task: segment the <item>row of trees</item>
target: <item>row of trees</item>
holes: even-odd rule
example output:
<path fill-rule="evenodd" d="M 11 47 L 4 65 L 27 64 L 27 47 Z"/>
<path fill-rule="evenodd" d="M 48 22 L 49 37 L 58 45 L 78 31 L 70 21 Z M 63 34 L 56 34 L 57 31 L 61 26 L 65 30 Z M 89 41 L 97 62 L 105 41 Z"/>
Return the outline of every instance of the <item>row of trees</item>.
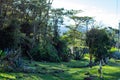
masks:
<path fill-rule="evenodd" d="M 86 47 L 86 41 L 90 49 L 90 53 L 98 53 L 102 54 L 106 52 L 101 52 L 99 51 L 104 51 L 108 52 L 104 49 L 108 49 L 107 42 L 108 44 L 109 39 L 106 35 L 106 33 L 102 30 L 96 30 L 96 29 L 87 33 L 87 36 L 85 36 L 85 32 L 90 28 L 87 27 L 92 26 L 93 22 L 94 24 L 94 19 L 91 17 L 87 17 L 89 16 L 81 17 L 75 15 L 83 11 L 81 10 L 66 10 L 62 8 L 57 9 L 53 9 L 51 6 L 53 0 L 0 0 L 0 49 L 6 52 L 8 51 L 8 52 L 12 50 L 15 51 L 20 48 L 22 55 L 22 56 L 26 57 L 32 60 L 43 61 L 41 60 L 50 61 L 56 61 L 54 62 L 63 61 L 69 61 L 71 52 L 73 55 L 75 51 L 74 48 L 77 47 Z M 67 25 L 64 23 L 66 17 L 74 21 L 75 25 Z M 60 27 L 63 26 L 67 28 L 69 30 L 62 35 L 60 33 Z M 81 31 L 81 27 L 82 28 L 86 26 L 85 31 Z M 98 44 L 100 40 L 100 45 L 96 44 Z M 100 47 L 97 50 L 96 47 Z M 99 56 L 98 54 L 94 56 Z M 101 39 L 99 38 L 103 38 L 103 40 Z M 94 35 L 92 34 L 97 33 Z M 105 41 L 105 43 L 102 42 Z M 97 36 L 100 35 L 99 37 Z M 92 43 L 91 41 L 92 38 Z"/>
<path fill-rule="evenodd" d="M 73 36 L 75 36 L 75 32 L 76 32 L 81 23 L 85 23 L 86 20 L 87 22 L 87 17 L 77 17 L 72 15 L 74 15 L 82 11 L 80 10 L 66 10 L 62 8 L 60 9 L 55 9 L 51 8 L 51 3 L 52 5 L 53 0 L 0 0 L 0 42 L 0 49 L 7 52 L 12 50 L 15 51 L 20 48 L 22 53 L 22 56 L 24 56 L 34 60 L 39 60 L 39 61 L 43 60 L 52 61 L 67 61 L 69 57 L 67 56 L 69 55 L 67 45 L 65 41 L 60 35 L 60 26 L 63 25 L 64 19 L 66 17 L 68 17 L 76 22 L 74 27 L 70 27 L 68 28 L 73 28 L 72 31 L 74 32 Z M 74 43 L 75 42 L 74 38 L 72 43 Z"/>

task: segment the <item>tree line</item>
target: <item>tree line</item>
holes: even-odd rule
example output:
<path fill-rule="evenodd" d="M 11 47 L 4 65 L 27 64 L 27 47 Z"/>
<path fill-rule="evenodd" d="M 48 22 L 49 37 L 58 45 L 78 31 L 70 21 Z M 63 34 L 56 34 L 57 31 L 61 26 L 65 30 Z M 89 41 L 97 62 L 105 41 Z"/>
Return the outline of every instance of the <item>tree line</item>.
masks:
<path fill-rule="evenodd" d="M 109 41 L 109 37 L 106 32 L 103 32 L 106 30 L 96 30 L 90 31 L 90 34 L 87 33 L 87 37 L 85 33 L 89 31 L 89 26 L 93 26 L 91 27 L 94 28 L 94 18 L 88 16 L 80 17 L 76 15 L 82 12 L 82 10 L 67 10 L 63 8 L 59 8 L 55 9 L 51 7 L 53 0 L 0 0 L 0 49 L 5 52 L 13 51 L 14 52 L 19 50 L 21 52 L 21 56 L 27 58 L 31 60 L 42 61 L 48 61 L 57 62 L 64 61 L 68 61 L 70 60 L 72 56 L 70 56 L 79 50 L 81 49 L 77 48 L 78 47 L 86 48 L 90 47 L 90 53 L 98 53 L 103 54 L 103 52 L 99 52 L 104 51 L 108 52 L 104 49 L 108 49 L 109 43 L 106 41 Z M 66 17 L 74 21 L 74 25 L 67 25 L 64 23 Z M 68 28 L 68 31 L 67 31 L 61 35 L 61 29 L 60 31 L 61 26 Z M 100 38 L 104 38 L 100 42 L 100 47 L 97 44 Z M 86 27 L 84 32 L 80 31 L 82 27 Z M 99 37 L 96 35 L 100 35 L 101 31 L 103 34 Z M 91 38 L 96 38 L 92 41 L 91 43 Z M 100 50 L 95 48 L 97 47 L 101 48 L 100 49 Z M 95 33 L 97 34 L 93 36 L 94 32 Z M 102 42 L 105 41 L 105 44 Z M 94 56 L 98 56 L 100 55 L 96 55 Z M 79 56 L 81 55 L 82 57 L 81 53 Z"/>

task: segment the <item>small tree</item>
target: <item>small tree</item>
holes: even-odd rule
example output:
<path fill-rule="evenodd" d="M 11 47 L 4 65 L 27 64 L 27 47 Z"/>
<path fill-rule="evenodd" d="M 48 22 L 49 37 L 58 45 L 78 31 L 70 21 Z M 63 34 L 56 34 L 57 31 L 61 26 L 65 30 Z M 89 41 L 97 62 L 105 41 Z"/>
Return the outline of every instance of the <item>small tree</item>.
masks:
<path fill-rule="evenodd" d="M 102 66 L 101 61 L 105 58 L 108 53 L 108 51 L 110 48 L 110 39 L 104 29 L 99 30 L 97 29 L 92 29 L 86 33 L 86 42 L 89 47 L 90 51 L 90 65 L 92 66 L 91 62 L 92 64 L 92 55 L 94 55 L 97 60 L 100 61 L 100 69 L 98 70 L 100 73 L 100 77 L 103 77 L 101 76 Z"/>

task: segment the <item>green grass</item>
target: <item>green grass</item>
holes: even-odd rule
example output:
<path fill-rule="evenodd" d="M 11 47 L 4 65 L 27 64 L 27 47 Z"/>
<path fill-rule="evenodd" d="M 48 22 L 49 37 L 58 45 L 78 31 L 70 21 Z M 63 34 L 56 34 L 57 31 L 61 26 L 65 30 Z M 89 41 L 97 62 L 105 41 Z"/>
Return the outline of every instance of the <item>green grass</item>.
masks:
<path fill-rule="evenodd" d="M 28 61 L 25 61 L 26 65 L 31 67 L 36 68 L 38 73 L 30 73 L 14 72 L 16 73 L 12 72 L 1 72 L 0 75 L 0 80 L 83 80 L 86 75 L 83 75 L 87 72 L 90 72 L 91 74 L 96 76 L 94 80 L 100 80 L 98 76 L 98 71 L 97 73 L 99 66 L 95 66 L 92 68 L 87 68 L 89 67 L 83 68 L 78 68 L 85 65 L 89 63 L 88 62 L 87 58 L 85 59 L 84 59 L 80 61 L 71 60 L 70 62 L 53 63 L 47 62 L 32 62 L 30 65 Z M 119 80 L 120 78 L 120 61 L 117 61 L 117 62 L 112 59 L 111 59 L 108 65 L 104 66 L 103 67 L 103 74 L 104 80 Z M 57 71 L 59 72 L 54 72 Z"/>

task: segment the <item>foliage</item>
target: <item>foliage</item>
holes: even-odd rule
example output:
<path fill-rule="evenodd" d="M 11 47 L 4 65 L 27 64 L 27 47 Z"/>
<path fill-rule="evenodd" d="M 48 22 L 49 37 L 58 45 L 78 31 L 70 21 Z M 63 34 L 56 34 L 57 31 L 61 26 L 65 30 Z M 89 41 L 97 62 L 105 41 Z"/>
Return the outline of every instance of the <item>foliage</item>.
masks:
<path fill-rule="evenodd" d="M 33 28 L 31 24 L 29 23 L 31 22 L 24 22 L 19 26 L 21 27 L 20 31 L 25 34 L 27 35 L 25 36 L 30 36 L 31 33 L 33 33 Z"/>
<path fill-rule="evenodd" d="M 110 57 L 116 59 L 120 59 L 120 52 L 118 51 L 113 52 L 111 55 L 110 53 Z"/>
<path fill-rule="evenodd" d="M 0 60 L 0 64 L 1 62 L 0 67 L 1 67 L 3 71 L 15 71 L 19 69 L 20 67 L 21 69 L 22 64 L 21 57 L 20 59 L 21 50 L 19 49 L 17 50 L 7 50 L 3 52 L 4 51 L 1 51 Z"/>
<path fill-rule="evenodd" d="M 65 33 L 62 35 L 62 39 L 63 37 L 64 41 L 65 39 L 68 46 L 72 46 L 76 47 L 83 46 L 84 45 L 84 41 L 82 39 L 83 33 L 80 32 L 76 30 L 75 31 L 71 29 L 72 30 L 69 30 Z"/>
<path fill-rule="evenodd" d="M 86 42 L 89 47 L 90 51 L 90 53 L 94 54 L 94 56 L 100 60 L 106 57 L 111 46 L 110 45 L 110 39 L 106 33 L 105 30 L 91 29 L 88 33 L 87 31 L 86 38 L 87 36 L 86 41 Z"/>
<path fill-rule="evenodd" d="M 21 48 L 21 51 L 22 57 L 29 57 L 32 59 L 39 61 L 45 60 L 46 61 L 56 61 L 54 62 L 63 61 L 69 61 L 71 57 L 70 53 L 71 53 L 70 49 L 69 49 L 72 45 L 73 49 L 76 47 L 86 46 L 85 45 L 85 40 L 84 33 L 80 32 L 81 28 L 81 27 L 89 25 L 93 23 L 94 21 L 92 17 L 86 16 L 83 17 L 79 16 L 75 16 L 81 12 L 83 11 L 81 10 L 67 10 L 63 8 L 57 8 L 55 9 L 50 7 L 53 1 L 53 0 L 9 0 L 5 0 L 0 3 L 0 48 L 1 49 L 3 50 L 8 49 L 13 50 Z M 68 26 L 65 23 L 64 25 L 65 19 L 65 18 L 69 18 L 69 19 L 74 21 L 75 23 L 75 25 L 71 26 L 72 25 Z M 61 26 L 65 25 L 68 29 L 69 27 L 69 31 L 62 35 L 60 33 Z M 75 52 L 75 50 L 72 51 Z"/>
<path fill-rule="evenodd" d="M 70 57 L 70 52 L 67 46 L 66 41 L 62 40 L 63 39 L 58 39 L 57 43 L 55 44 L 54 45 L 57 51 L 58 51 L 58 55 L 62 61 L 69 61 L 71 56 Z"/>
<path fill-rule="evenodd" d="M 43 45 L 40 44 L 35 47 L 32 49 L 31 50 L 31 54 L 34 60 L 41 61 L 41 60 L 46 61 L 58 62 L 61 61 L 69 61 L 69 57 L 70 59 L 69 54 L 67 51 L 67 47 L 64 42 L 65 41 L 60 40 L 62 41 L 57 41 L 56 43 L 52 44 L 50 42 L 46 44 L 41 44 Z M 44 45 L 46 46 L 43 46 Z"/>
<path fill-rule="evenodd" d="M 29 80 L 33 79 L 38 80 L 76 80 L 80 79 L 83 80 L 85 76 L 84 73 L 88 71 L 89 71 L 94 74 L 97 73 L 97 66 L 90 70 L 89 68 L 85 67 L 88 63 L 88 59 L 89 58 L 85 57 L 86 59 L 81 59 L 82 58 L 83 58 L 83 53 L 80 53 L 81 50 L 77 49 L 74 50 L 76 60 L 80 59 L 82 60 L 78 61 L 72 60 L 70 62 L 71 56 L 71 52 L 70 47 L 73 46 L 73 48 L 78 47 L 84 46 L 85 39 L 84 34 L 80 32 L 81 28 L 82 27 L 86 26 L 86 30 L 87 29 L 89 25 L 93 24 L 94 21 L 92 17 L 85 16 L 83 17 L 75 16 L 79 13 L 83 11 L 79 10 L 66 10 L 63 8 L 59 8 L 55 9 L 51 8 L 51 3 L 52 5 L 53 0 L 0 0 L 0 71 L 3 71 L 3 69 L 7 69 L 9 71 L 14 71 L 18 73 L 6 73 L 6 70 L 4 73 L 0 72 L 0 79 L 4 80 L 5 79 Z M 113 46 L 114 42 L 115 41 L 111 39 L 115 36 L 113 34 L 112 37 L 109 41 L 109 37 L 114 33 L 106 33 L 104 30 L 98 30 L 94 29 L 96 30 L 91 30 L 86 41 L 91 53 L 95 53 L 94 56 L 99 59 L 100 59 L 107 56 L 106 54 L 110 48 L 112 46 L 109 44 L 111 41 Z M 105 76 L 105 80 L 117 80 L 120 75 L 119 74 L 119 63 L 110 62 L 113 63 L 109 66 L 105 67 L 105 72 L 103 73 Z M 21 65 L 24 63 L 21 60 L 21 53 L 23 55 L 22 56 L 29 57 L 34 60 L 30 65 L 28 61 L 24 61 L 25 65 L 25 66 Z M 66 26 L 64 23 L 66 17 L 73 20 L 76 24 L 72 26 Z M 60 33 L 60 28 L 64 25 L 71 30 L 68 31 L 62 35 Z M 17 72 L 19 71 L 23 71 L 21 70 L 22 68 L 24 72 L 27 64 L 29 69 L 33 68 L 36 70 L 27 73 Z M 60 62 L 61 60 L 61 63 L 49 63 L 52 62 Z M 34 62 L 36 61 L 46 61 L 44 62 Z M 99 80 L 97 76 L 95 80 Z M 94 38 L 95 40 L 91 40 L 91 38 Z M 112 72 L 109 70 L 113 69 L 113 71 Z M 119 30 L 115 30 L 116 33 Z M 82 68 L 77 68 L 79 67 L 84 67 Z M 67 62 L 62 62 L 62 61 L 66 61 Z M 110 76 L 108 73 L 110 72 Z M 108 74 L 110 77 L 109 79 Z M 32 73 L 34 72 L 35 74 Z"/>
<path fill-rule="evenodd" d="M 6 48 L 13 48 L 11 49 L 19 48 L 17 47 L 21 44 L 20 43 L 21 34 L 19 30 L 20 29 L 17 21 L 13 20 L 12 20 L 9 25 L 5 28 L 1 30 L 0 39 L 1 37 L 0 42 L 1 42 L 0 45 L 1 43 L 0 48 L 4 50 Z"/>
<path fill-rule="evenodd" d="M 28 57 L 33 56 L 30 58 L 34 58 L 34 60 L 39 60 L 39 61 L 43 60 L 52 61 L 69 61 L 69 53 L 67 41 L 61 39 L 60 31 L 60 27 L 62 26 L 64 22 L 64 18 L 67 17 L 73 19 L 72 15 L 73 16 L 83 11 L 79 10 L 67 10 L 63 8 L 57 8 L 55 9 L 50 7 L 53 1 L 53 0 L 11 0 L 8 1 L 6 0 L 0 3 L 0 18 L 1 22 L 0 29 L 0 48 L 3 50 L 7 48 L 10 49 L 16 49 L 21 48 L 22 56 L 26 56 Z M 83 41 L 76 38 L 81 34 L 77 31 L 73 31 L 74 35 L 76 39 L 74 42 L 76 46 L 79 46 L 75 42 L 79 42 Z M 85 22 L 87 18 L 88 17 L 81 17 L 81 19 L 80 20 L 76 17 L 76 19 L 74 18 L 75 22 L 76 20 L 77 19 L 79 21 Z M 77 24 L 76 27 L 78 27 Z"/>
<path fill-rule="evenodd" d="M 38 45 L 31 50 L 31 54 L 34 60 L 39 61 L 43 60 L 44 61 L 49 61 L 56 62 L 60 61 L 59 56 L 58 58 L 57 52 L 54 46 L 50 44 L 47 44 L 47 45 L 43 47 L 43 46 L 39 44 L 40 45 Z"/>
<path fill-rule="evenodd" d="M 5 52 L 2 50 L 0 50 L 0 59 L 5 56 Z"/>
<path fill-rule="evenodd" d="M 86 53 L 83 53 L 83 49 L 80 47 L 75 47 L 74 50 L 74 59 L 76 60 L 80 60 L 84 58 L 84 54 Z"/>
<path fill-rule="evenodd" d="M 114 47 L 113 46 L 110 50 L 110 53 L 114 53 L 114 52 L 118 51 L 118 49 Z"/>

